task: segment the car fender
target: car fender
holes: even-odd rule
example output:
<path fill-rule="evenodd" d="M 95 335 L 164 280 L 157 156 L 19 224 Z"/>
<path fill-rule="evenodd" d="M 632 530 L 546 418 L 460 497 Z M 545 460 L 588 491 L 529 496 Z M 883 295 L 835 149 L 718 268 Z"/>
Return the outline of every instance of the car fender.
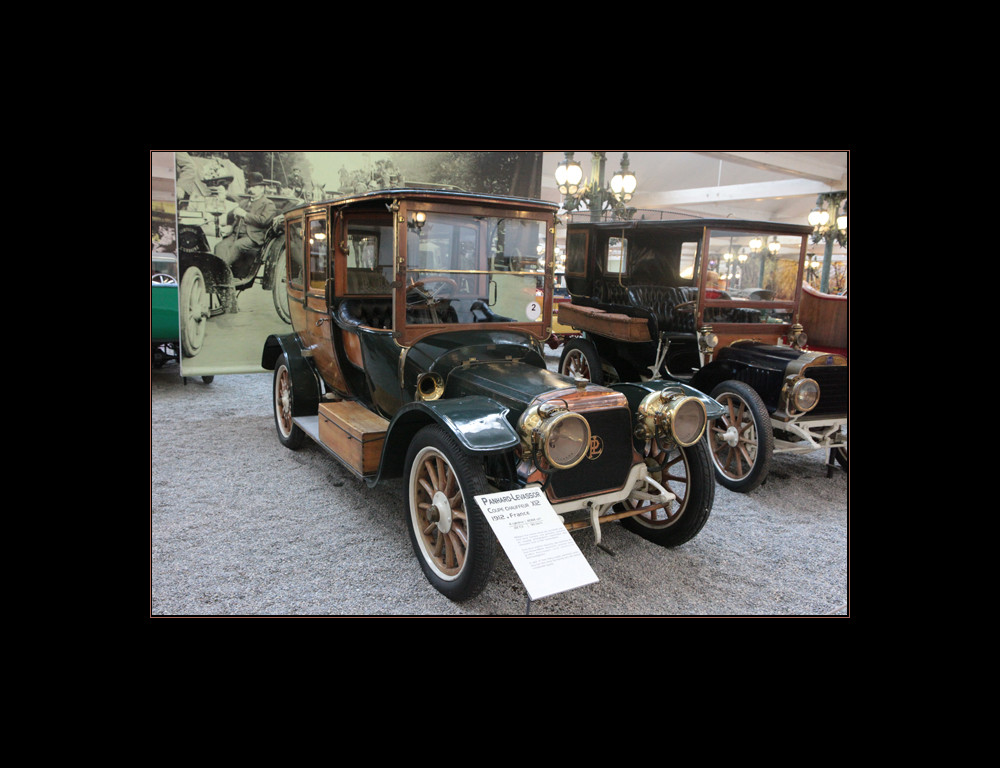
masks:
<path fill-rule="evenodd" d="M 214 254 L 206 252 L 182 252 L 179 258 L 181 277 L 183 283 L 184 275 L 190 267 L 198 267 L 206 281 L 206 286 L 209 291 L 215 291 L 217 286 L 224 285 L 228 282 L 228 276 L 226 264 Z"/>
<path fill-rule="evenodd" d="M 626 397 L 633 412 L 645 396 L 651 393 L 666 390 L 675 391 L 683 395 L 697 398 L 705 405 L 707 418 L 710 420 L 721 416 L 727 411 L 719 402 L 700 390 L 688 385 L 671 380 L 658 379 L 643 382 L 629 383 L 618 383 L 608 387 L 623 393 Z"/>
<path fill-rule="evenodd" d="M 318 414 L 320 388 L 317 373 L 310 359 L 304 355 L 297 335 L 293 333 L 284 335 L 269 335 L 265 341 L 262 353 L 261 364 L 262 368 L 273 371 L 280 356 L 284 354 L 288 360 L 294 394 L 292 415 L 296 417 Z"/>
<path fill-rule="evenodd" d="M 729 380 L 741 381 L 752 387 L 761 397 L 770 412 L 777 407 L 780 393 L 789 365 L 801 358 L 804 353 L 791 347 L 765 344 L 748 340 L 735 343 L 718 351 L 711 362 L 696 371 L 691 380 L 692 385 L 705 392 L 713 392 L 719 384 Z"/>
<path fill-rule="evenodd" d="M 742 380 L 746 377 L 742 375 L 750 366 L 744 363 L 737 363 L 727 360 L 713 360 L 713 361 L 699 369 L 691 380 L 694 385 L 708 392 L 712 391 L 721 383 L 728 380 Z"/>
<path fill-rule="evenodd" d="M 420 429 L 431 424 L 438 424 L 455 437 L 463 449 L 471 453 L 489 454 L 512 450 L 519 442 L 517 431 L 507 418 L 508 409 L 493 399 L 481 396 L 469 396 L 430 401 L 414 401 L 403 406 L 394 416 L 387 430 L 378 479 L 401 476 L 406 453 L 413 438 Z"/>

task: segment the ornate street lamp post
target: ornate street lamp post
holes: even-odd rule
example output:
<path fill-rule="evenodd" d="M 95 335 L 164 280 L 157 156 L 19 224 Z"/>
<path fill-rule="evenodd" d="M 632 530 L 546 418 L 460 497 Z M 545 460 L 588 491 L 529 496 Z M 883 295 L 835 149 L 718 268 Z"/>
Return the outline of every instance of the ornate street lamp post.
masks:
<path fill-rule="evenodd" d="M 631 199 L 636 188 L 636 176 L 629 168 L 628 153 L 623 153 L 620 169 L 613 176 L 608 187 L 605 183 L 606 152 L 592 151 L 592 174 L 588 183 L 582 186 L 583 170 L 579 163 L 573 159 L 574 152 L 565 152 L 565 159 L 556 168 L 555 177 L 560 193 L 564 196 L 563 207 L 568 211 L 576 210 L 583 203 L 590 212 L 592 221 L 599 221 L 606 206 L 612 211 L 616 218 L 629 219 L 636 211 L 626 205 Z"/>
<path fill-rule="evenodd" d="M 841 246 L 845 246 L 847 239 L 847 192 L 833 192 L 820 194 L 817 199 L 816 207 L 809 213 L 808 221 L 813 228 L 812 243 L 818 243 L 825 240 L 825 254 L 822 268 L 820 290 L 824 293 L 829 293 L 829 278 L 832 259 L 833 243 L 837 242 Z M 840 205 L 843 201 L 844 205 L 843 213 L 840 210 Z"/>

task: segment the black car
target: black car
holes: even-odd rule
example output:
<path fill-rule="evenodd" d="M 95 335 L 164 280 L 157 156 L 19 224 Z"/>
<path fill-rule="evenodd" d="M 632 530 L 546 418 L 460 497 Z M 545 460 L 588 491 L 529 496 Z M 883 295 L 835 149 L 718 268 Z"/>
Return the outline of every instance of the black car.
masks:
<path fill-rule="evenodd" d="M 827 450 L 847 469 L 848 367 L 846 349 L 810 349 L 800 315 L 807 244 L 812 231 L 810 227 L 724 219 L 570 223 L 567 232 L 566 279 L 573 301 L 559 306 L 559 321 L 583 333 L 565 343 L 560 362 L 560 372 L 607 384 L 667 379 L 689 384 L 723 404 L 726 413 L 709 421 L 708 439 L 718 482 L 733 491 L 750 492 L 767 478 L 772 453 Z"/>
<path fill-rule="evenodd" d="M 547 370 L 542 346 L 551 331 L 555 206 L 539 201 L 445 191 L 398 189 L 353 195 L 284 211 L 288 304 L 294 332 L 266 340 L 261 365 L 274 370 L 273 411 L 280 441 L 297 449 L 308 436 L 371 486 L 389 478 L 404 477 L 411 544 L 427 577 L 444 594 L 457 601 L 478 594 L 490 575 L 498 544 L 474 496 L 537 486 L 568 528 L 592 527 L 599 542 L 601 525 L 618 520 L 642 536 L 665 546 L 680 545 L 699 533 L 710 515 L 715 485 L 703 431 L 708 419 L 722 413 L 719 404 L 691 387 L 669 379 L 604 386 Z"/>

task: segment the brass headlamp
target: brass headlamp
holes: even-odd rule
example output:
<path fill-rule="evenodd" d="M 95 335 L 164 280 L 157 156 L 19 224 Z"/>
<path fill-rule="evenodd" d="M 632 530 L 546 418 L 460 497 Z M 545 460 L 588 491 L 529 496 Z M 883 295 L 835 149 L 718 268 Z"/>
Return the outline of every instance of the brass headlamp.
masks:
<path fill-rule="evenodd" d="M 801 350 L 808 344 L 808 338 L 802 325 L 796 322 L 791 328 L 788 337 L 790 343 L 793 348 Z"/>
<path fill-rule="evenodd" d="M 582 461 L 590 447 L 591 434 L 589 422 L 581 415 L 568 410 L 567 406 L 562 401 L 549 401 L 536 405 L 532 405 L 522 414 L 518 426 L 522 441 L 522 448 L 532 456 L 541 448 L 543 456 L 553 469 L 570 469 Z"/>
<path fill-rule="evenodd" d="M 820 387 L 816 380 L 799 375 L 792 375 L 787 377 L 782 390 L 782 397 L 786 404 L 787 411 L 790 415 L 799 412 L 805 413 L 813 409 L 820 400 Z"/>
<path fill-rule="evenodd" d="M 711 326 L 706 325 L 701 327 L 698 334 L 699 348 L 700 353 L 706 355 L 711 356 L 714 352 L 719 342 L 718 336 L 713 330 Z"/>
<path fill-rule="evenodd" d="M 686 447 L 697 443 L 703 435 L 707 421 L 707 415 L 704 403 L 698 398 L 664 390 L 645 395 L 638 408 L 637 415 L 636 435 L 641 439 L 648 440 L 654 437 L 668 437 L 679 446 Z"/>

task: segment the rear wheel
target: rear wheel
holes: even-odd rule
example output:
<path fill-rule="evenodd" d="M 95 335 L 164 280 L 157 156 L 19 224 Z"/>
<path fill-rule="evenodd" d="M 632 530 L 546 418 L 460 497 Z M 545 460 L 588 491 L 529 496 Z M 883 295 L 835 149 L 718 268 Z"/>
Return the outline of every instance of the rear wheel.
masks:
<path fill-rule="evenodd" d="M 491 575 L 498 545 L 492 531 L 473 496 L 490 492 L 482 466 L 461 450 L 454 438 L 437 425 L 431 425 L 417 433 L 407 453 L 406 464 L 409 533 L 412 545 L 426 577 L 435 588 L 451 600 L 460 601 L 474 597 L 482 591 Z"/>
<path fill-rule="evenodd" d="M 624 501 L 623 506 L 633 509 L 642 507 L 644 511 L 639 515 L 621 520 L 624 528 L 656 544 L 669 547 L 678 546 L 694 538 L 707 522 L 714 502 L 715 480 L 706 442 L 704 439 L 692 446 L 664 451 L 655 440 L 650 441 L 645 460 L 651 477 L 676 496 L 675 500 L 662 507 L 649 502 Z"/>
<path fill-rule="evenodd" d="M 601 368 L 600 357 L 593 343 L 585 339 L 576 338 L 566 341 L 560 360 L 559 367 L 559 373 L 572 378 L 579 377 L 584 378 L 595 384 L 599 385 L 603 383 L 603 377 Z"/>
<path fill-rule="evenodd" d="M 276 363 L 273 384 L 273 401 L 275 422 L 280 442 L 287 447 L 293 450 L 302 446 L 306 434 L 294 423 L 292 418 L 294 401 L 293 385 L 287 357 L 283 354 Z"/>
<path fill-rule="evenodd" d="M 761 398 L 753 388 L 743 382 L 732 380 L 719 384 L 710 395 L 726 408 L 726 414 L 709 422 L 707 435 L 718 482 L 731 491 L 744 493 L 753 490 L 766 480 L 773 451 L 774 440 L 770 417 Z"/>

